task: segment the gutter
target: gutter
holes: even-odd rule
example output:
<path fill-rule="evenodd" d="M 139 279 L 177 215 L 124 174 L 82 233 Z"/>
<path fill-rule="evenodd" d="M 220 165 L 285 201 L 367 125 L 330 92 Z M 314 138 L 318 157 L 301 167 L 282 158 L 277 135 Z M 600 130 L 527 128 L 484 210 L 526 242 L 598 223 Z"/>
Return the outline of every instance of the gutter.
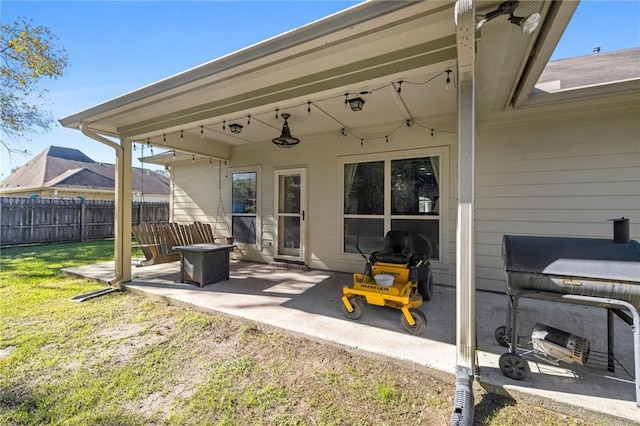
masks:
<path fill-rule="evenodd" d="M 121 164 L 120 160 L 122 160 L 124 151 L 122 146 L 100 135 L 89 129 L 85 122 L 80 122 L 79 128 L 84 135 L 88 137 L 113 148 L 116 152 L 116 164 Z M 115 270 L 115 277 L 112 281 L 108 281 L 108 283 L 114 290 L 108 289 L 96 292 L 88 293 L 84 295 L 75 296 L 71 299 L 77 301 L 82 301 L 108 293 L 117 290 L 122 290 L 123 272 L 116 267 Z M 115 238 L 116 244 L 119 244 L 117 237 L 116 240 Z M 116 248 L 116 252 L 118 252 L 117 247 Z"/>

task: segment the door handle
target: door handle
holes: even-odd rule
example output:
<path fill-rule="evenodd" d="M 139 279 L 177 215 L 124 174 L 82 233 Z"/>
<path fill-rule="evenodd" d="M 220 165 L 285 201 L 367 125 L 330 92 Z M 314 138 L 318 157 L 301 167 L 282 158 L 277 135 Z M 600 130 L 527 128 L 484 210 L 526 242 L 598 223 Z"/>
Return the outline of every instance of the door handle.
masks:
<path fill-rule="evenodd" d="M 303 210 L 301 214 L 303 222 L 305 219 L 305 211 Z"/>

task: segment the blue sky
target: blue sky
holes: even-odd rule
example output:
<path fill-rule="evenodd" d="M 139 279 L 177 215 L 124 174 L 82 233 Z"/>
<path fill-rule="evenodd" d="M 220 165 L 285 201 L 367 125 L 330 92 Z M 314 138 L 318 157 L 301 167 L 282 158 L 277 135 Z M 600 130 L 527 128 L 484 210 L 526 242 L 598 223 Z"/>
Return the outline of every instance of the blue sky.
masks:
<path fill-rule="evenodd" d="M 56 34 L 68 53 L 70 64 L 66 74 L 57 80 L 43 82 L 42 87 L 48 89 L 52 115 L 56 120 L 203 63 L 355 5 L 358 1 L 116 1 L 109 2 L 89 1 L 4 1 L 0 2 L 0 14 L 4 23 L 20 16 L 32 19 L 34 24 L 47 26 Z M 602 52 L 640 46 L 640 0 L 604 1 L 582 0 L 552 59 L 556 59 L 591 54 L 594 47 L 600 46 Z M 62 128 L 57 125 L 50 133 L 32 135 L 30 141 L 19 146 L 34 155 L 51 145 L 65 146 L 79 149 L 96 161 L 115 163 L 114 150 L 85 137 L 78 131 Z M 32 156 L 8 156 L 2 151 L 2 178 L 8 177 L 11 169 L 25 163 Z"/>

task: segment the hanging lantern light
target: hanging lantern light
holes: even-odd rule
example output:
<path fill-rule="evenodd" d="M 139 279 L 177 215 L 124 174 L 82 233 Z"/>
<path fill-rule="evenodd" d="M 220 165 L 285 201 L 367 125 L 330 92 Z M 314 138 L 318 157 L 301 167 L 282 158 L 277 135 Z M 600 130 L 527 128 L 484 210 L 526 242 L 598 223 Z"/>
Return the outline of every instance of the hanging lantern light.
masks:
<path fill-rule="evenodd" d="M 229 128 L 232 133 L 237 134 L 241 133 L 243 126 L 239 124 L 235 123 L 233 123 L 229 125 Z"/>

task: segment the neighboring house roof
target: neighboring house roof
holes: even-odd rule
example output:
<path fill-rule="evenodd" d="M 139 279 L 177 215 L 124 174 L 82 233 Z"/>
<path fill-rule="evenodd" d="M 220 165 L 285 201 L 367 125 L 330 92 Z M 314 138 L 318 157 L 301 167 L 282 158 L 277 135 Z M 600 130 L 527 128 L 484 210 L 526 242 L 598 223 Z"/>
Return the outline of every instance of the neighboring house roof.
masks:
<path fill-rule="evenodd" d="M 44 185 L 47 187 L 68 187 L 94 189 L 113 189 L 114 180 L 111 178 L 101 175 L 86 168 L 81 168 L 77 169 L 69 170 L 49 181 Z"/>
<path fill-rule="evenodd" d="M 604 53 L 596 53 L 589 55 L 551 61 L 547 64 L 536 85 L 534 92 L 554 92 L 562 90 L 574 89 L 636 79 L 640 79 L 640 47 L 627 49 Z"/>
<path fill-rule="evenodd" d="M 77 149 L 54 146 L 50 146 L 25 164 L 0 183 L 0 193 L 22 192 L 32 190 L 40 190 L 46 188 L 53 188 L 76 189 L 81 191 L 102 190 L 113 191 L 115 187 L 115 172 L 116 168 L 114 164 L 96 162 Z M 150 194 L 169 195 L 169 179 L 160 173 L 140 168 L 132 168 L 132 191 Z"/>

